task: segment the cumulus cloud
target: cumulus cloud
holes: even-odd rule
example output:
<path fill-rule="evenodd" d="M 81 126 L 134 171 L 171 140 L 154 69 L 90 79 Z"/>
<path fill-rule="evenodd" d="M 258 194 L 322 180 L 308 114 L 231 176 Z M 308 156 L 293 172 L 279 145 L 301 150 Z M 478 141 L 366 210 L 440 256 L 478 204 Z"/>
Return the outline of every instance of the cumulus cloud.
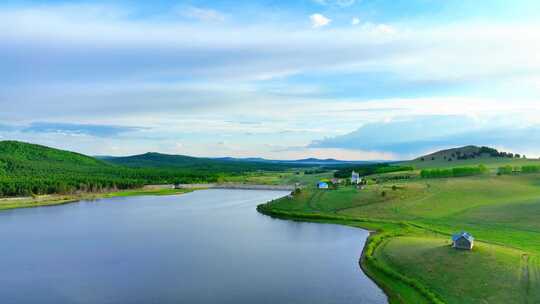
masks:
<path fill-rule="evenodd" d="M 332 20 L 328 18 L 321 14 L 318 13 L 310 15 L 310 20 L 313 28 L 318 28 L 326 26 L 330 24 Z"/>
<path fill-rule="evenodd" d="M 360 19 L 356 17 L 354 17 L 353 19 L 352 17 L 351 24 L 354 25 L 359 25 L 360 23 Z"/>

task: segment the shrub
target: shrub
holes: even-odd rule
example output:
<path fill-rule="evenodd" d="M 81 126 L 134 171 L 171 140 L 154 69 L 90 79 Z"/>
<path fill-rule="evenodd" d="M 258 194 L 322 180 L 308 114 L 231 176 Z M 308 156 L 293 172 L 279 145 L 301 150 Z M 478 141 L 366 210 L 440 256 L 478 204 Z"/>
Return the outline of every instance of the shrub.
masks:
<path fill-rule="evenodd" d="M 524 166 L 521 168 L 521 172 L 524 173 L 539 173 L 540 171 L 540 166 L 528 165 L 530 166 Z"/>
<path fill-rule="evenodd" d="M 513 167 L 508 165 L 507 166 L 499 167 L 498 170 L 497 174 L 500 175 L 509 175 L 513 173 Z"/>

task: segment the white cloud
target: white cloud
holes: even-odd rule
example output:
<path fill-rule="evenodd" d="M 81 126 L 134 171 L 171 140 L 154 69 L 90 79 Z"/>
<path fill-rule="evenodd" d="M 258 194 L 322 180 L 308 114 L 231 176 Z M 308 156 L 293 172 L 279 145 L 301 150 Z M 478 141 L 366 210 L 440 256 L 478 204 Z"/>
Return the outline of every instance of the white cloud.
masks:
<path fill-rule="evenodd" d="M 386 35 L 393 34 L 397 33 L 397 31 L 393 26 L 386 24 L 375 24 L 370 22 L 366 22 L 366 23 L 361 24 L 361 27 L 364 31 L 373 33 L 379 35 Z M 355 20 L 353 19 L 353 25 L 357 25 L 360 24 L 360 20 Z M 354 23 L 356 21 L 358 21 L 358 23 Z"/>
<path fill-rule="evenodd" d="M 158 139 L 169 141 L 168 148 L 180 142 L 191 149 L 186 152 L 204 155 L 205 149 L 215 149 L 216 141 L 191 148 L 194 141 L 178 137 L 197 131 L 201 137 L 219 134 L 238 136 L 247 132 L 259 135 L 264 142 L 283 142 L 284 146 L 307 144 L 314 139 L 345 134 L 368 122 L 390 121 L 402 115 L 469 115 L 483 121 L 507 120 L 506 124 L 528 124 L 539 121 L 540 105 L 540 40 L 537 33 L 538 23 L 458 23 L 428 27 L 403 24 L 375 24 L 359 22 L 358 26 L 332 26 L 330 30 L 318 31 L 299 27 L 297 20 L 281 20 L 279 24 L 259 22 L 251 24 L 240 23 L 188 22 L 176 19 L 145 20 L 130 17 L 130 12 L 118 9 L 39 6 L 31 8 L 0 8 L 0 88 L 0 122 L 18 124 L 45 121 L 130 125 L 152 128 L 129 135 L 149 137 L 138 148 L 135 137 L 123 150 L 150 150 Z M 366 95 L 357 98 L 351 92 L 345 97 L 331 93 L 340 80 L 330 78 L 344 74 L 360 82 L 378 80 L 371 75 L 388 75 L 398 88 L 416 87 L 418 98 L 391 98 L 371 99 Z M 268 152 L 262 143 L 253 143 L 253 136 L 240 145 L 241 139 L 226 140 L 232 146 L 237 145 L 251 156 Z M 299 85 L 286 79 L 291 75 L 328 76 L 330 81 L 324 84 Z M 262 123 L 248 126 L 239 123 L 237 118 L 247 116 Z M 107 144 L 92 147 L 90 139 L 77 139 L 82 148 L 97 149 Z M 438 87 L 450 97 L 430 97 L 432 87 Z M 450 90 L 455 86 L 467 86 L 475 94 Z M 11 138 L 8 130 L 0 136 Z"/>
<path fill-rule="evenodd" d="M 351 24 L 354 25 L 359 25 L 360 23 L 360 19 L 356 17 L 354 17 L 353 19 L 352 17 Z"/>
<path fill-rule="evenodd" d="M 83 17 L 75 18 L 77 10 L 51 7 L 28 9 L 0 9 L 0 42 L 3 58 L 14 58 L 2 62 L 2 68 L 13 80 L 17 77 L 42 81 L 61 80 L 96 76 L 113 79 L 166 78 L 181 76 L 263 80 L 297 74 L 344 71 L 350 73 L 377 72 L 397 75 L 405 81 L 422 82 L 461 82 L 469 84 L 479 81 L 505 79 L 518 76 L 536 77 L 540 76 L 540 44 L 534 24 L 455 24 L 446 26 L 418 27 L 399 25 L 365 23 L 353 28 L 333 27 L 331 31 L 316 32 L 298 29 L 294 23 L 275 25 L 255 24 L 250 26 L 229 24 L 217 26 L 210 24 L 188 24 L 177 21 L 156 22 L 132 20 L 123 16 L 130 14 L 116 9 L 116 13 L 103 17 L 100 9 L 85 10 Z M 319 27 L 331 21 L 326 17 L 316 13 L 312 17 L 314 26 Z M 27 69 L 28 62 L 33 62 L 33 75 L 14 72 Z"/>
<path fill-rule="evenodd" d="M 212 9 L 202 8 L 191 6 L 180 8 L 178 10 L 180 14 L 189 18 L 195 19 L 206 22 L 223 22 L 226 18 L 224 14 L 218 11 Z"/>
<path fill-rule="evenodd" d="M 330 24 L 332 20 L 328 18 L 321 14 L 318 13 L 310 15 L 310 20 L 313 28 L 318 28 L 326 26 Z"/>

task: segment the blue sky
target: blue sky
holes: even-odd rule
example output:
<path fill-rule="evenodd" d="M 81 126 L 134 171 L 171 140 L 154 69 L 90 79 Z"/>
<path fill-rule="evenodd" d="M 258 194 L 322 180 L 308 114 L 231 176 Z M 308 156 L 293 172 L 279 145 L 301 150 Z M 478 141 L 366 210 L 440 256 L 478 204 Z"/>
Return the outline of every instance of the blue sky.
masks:
<path fill-rule="evenodd" d="M 456 145 L 479 144 L 540 157 L 540 62 L 540 1 L 370 0 L 228 1 L 7 1 L 0 3 L 0 139 L 18 139 L 91 154 L 124 155 L 153 151 L 201 156 L 264 157 L 278 159 L 313 157 L 331 157 L 343 159 L 402 159 Z"/>

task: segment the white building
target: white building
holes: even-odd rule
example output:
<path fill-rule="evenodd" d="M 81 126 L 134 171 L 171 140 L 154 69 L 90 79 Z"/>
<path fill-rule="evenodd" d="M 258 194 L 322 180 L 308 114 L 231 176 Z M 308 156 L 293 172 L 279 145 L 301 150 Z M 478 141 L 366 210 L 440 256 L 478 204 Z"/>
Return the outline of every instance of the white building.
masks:
<path fill-rule="evenodd" d="M 358 173 L 354 171 L 352 171 L 351 180 L 351 184 L 359 184 L 363 181 L 362 180 L 360 177 L 359 173 Z"/>

